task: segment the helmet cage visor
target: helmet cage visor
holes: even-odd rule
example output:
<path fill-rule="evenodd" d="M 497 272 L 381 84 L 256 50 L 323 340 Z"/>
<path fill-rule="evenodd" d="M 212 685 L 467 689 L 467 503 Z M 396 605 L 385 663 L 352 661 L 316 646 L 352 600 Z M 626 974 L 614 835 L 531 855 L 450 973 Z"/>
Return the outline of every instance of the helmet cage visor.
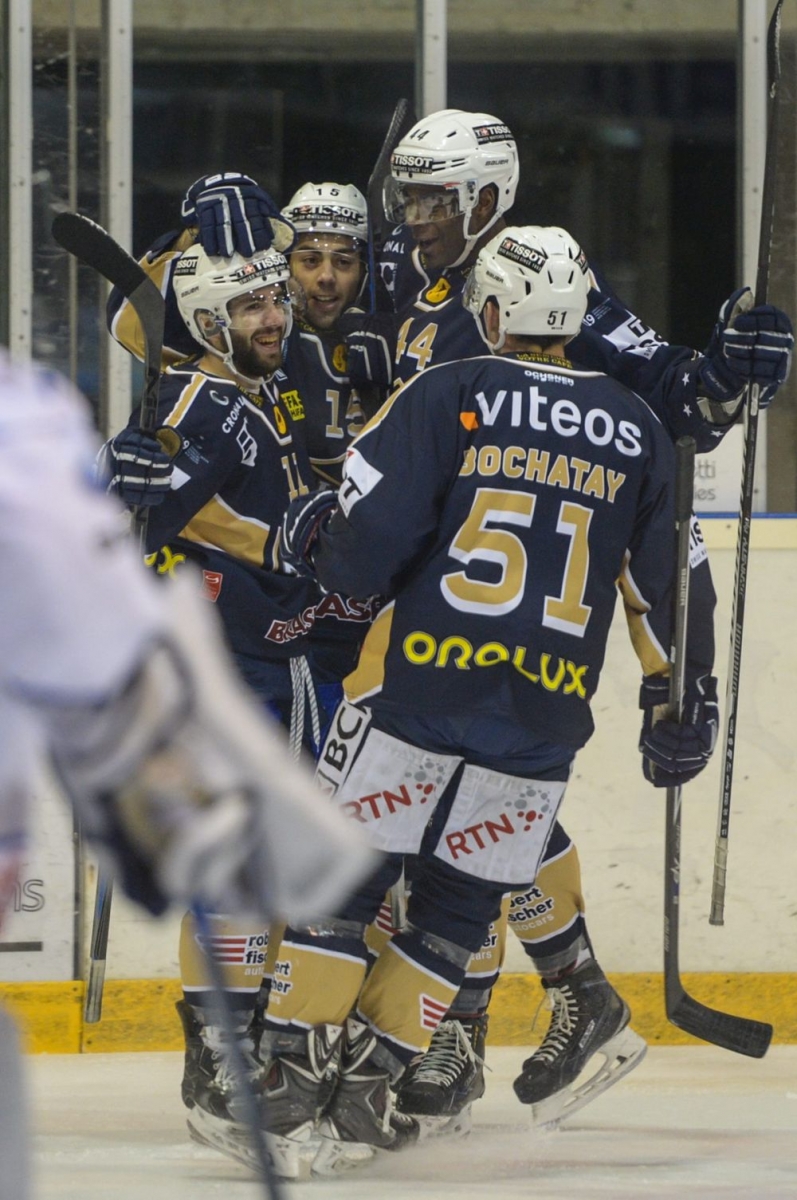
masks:
<path fill-rule="evenodd" d="M 468 180 L 460 182 L 410 183 L 390 175 L 385 180 L 383 188 L 383 204 L 386 217 L 395 224 L 419 225 L 442 221 L 469 214 L 478 195 L 477 180 Z"/>
<path fill-rule="evenodd" d="M 306 303 L 303 288 L 294 279 L 290 278 L 270 284 L 255 285 L 216 302 L 211 309 L 197 307 L 192 316 L 200 342 L 215 353 L 220 352 L 208 339 L 215 334 L 221 335 L 224 344 L 223 359 L 229 362 L 232 356 L 232 344 L 230 333 L 243 328 L 243 316 L 267 318 L 270 313 L 277 312 L 284 316 L 283 344 L 292 330 L 294 309 L 302 311 Z M 250 297 L 250 303 L 243 306 L 236 304 L 243 297 Z M 230 306 L 235 302 L 236 312 L 231 315 Z"/>
<path fill-rule="evenodd" d="M 290 252 L 290 261 L 300 261 L 320 255 L 329 255 L 332 264 L 346 270 L 353 262 L 363 263 L 366 245 L 364 241 L 336 232 L 313 231 L 301 233 L 301 239 Z M 346 244 L 341 244 L 345 237 Z"/>
<path fill-rule="evenodd" d="M 290 317 L 295 291 L 293 279 L 266 285 L 247 290 L 227 299 L 224 308 L 224 315 L 217 317 L 219 327 L 233 330 L 239 327 L 244 316 L 248 318 L 266 317 L 273 312 L 281 313 L 288 321 Z M 234 304 L 235 312 L 230 311 Z M 242 305 L 241 300 L 247 301 Z"/>

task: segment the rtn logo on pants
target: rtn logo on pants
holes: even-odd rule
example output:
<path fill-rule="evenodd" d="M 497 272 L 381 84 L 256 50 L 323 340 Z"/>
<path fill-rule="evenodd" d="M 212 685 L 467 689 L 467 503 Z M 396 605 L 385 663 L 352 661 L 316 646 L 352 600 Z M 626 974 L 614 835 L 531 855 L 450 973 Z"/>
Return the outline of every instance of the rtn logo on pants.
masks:
<path fill-rule="evenodd" d="M 424 806 L 436 792 L 436 784 L 417 782 L 413 786 L 418 795 L 412 797 L 406 785 L 402 783 L 396 791 L 384 789 L 341 804 L 341 810 L 354 819 L 364 824 L 396 813 L 399 809 L 411 807 L 416 801 Z"/>

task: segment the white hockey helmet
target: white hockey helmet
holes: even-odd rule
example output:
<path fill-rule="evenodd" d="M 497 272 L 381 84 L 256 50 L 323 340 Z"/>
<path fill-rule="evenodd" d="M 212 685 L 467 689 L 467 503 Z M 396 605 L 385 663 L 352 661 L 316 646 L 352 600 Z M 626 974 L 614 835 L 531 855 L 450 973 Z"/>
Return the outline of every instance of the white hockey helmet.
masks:
<path fill-rule="evenodd" d="M 237 253 L 229 257 L 209 256 L 198 242 L 181 254 L 173 269 L 172 282 L 180 313 L 194 339 L 228 365 L 232 365 L 232 344 L 229 332 L 230 321 L 228 305 L 231 300 L 251 292 L 274 287 L 274 301 L 285 309 L 286 323 L 283 345 L 292 328 L 292 306 L 295 284 L 291 278 L 288 263 L 283 254 L 271 249 L 258 251 L 249 258 Z M 222 352 L 207 339 L 218 332 L 222 335 L 226 351 Z M 214 322 L 202 322 L 197 318 L 203 313 L 212 315 Z"/>
<path fill-rule="evenodd" d="M 368 237 L 368 215 L 365 197 L 355 185 L 330 182 L 318 184 L 308 182 L 297 190 L 283 211 L 283 216 L 292 223 L 298 234 L 307 232 L 345 235 L 365 244 Z"/>
<path fill-rule="evenodd" d="M 499 308 L 499 338 L 492 348 L 500 350 L 508 334 L 533 337 L 559 335 L 567 342 L 579 333 L 586 310 L 592 277 L 584 252 L 567 231 L 557 227 L 526 226 L 506 228 L 481 249 L 469 276 L 463 295 L 463 305 L 478 317 L 489 299 L 495 300 Z"/>
<path fill-rule="evenodd" d="M 464 215 L 463 231 L 468 246 L 459 261 L 463 261 L 475 240 L 514 204 L 519 174 L 517 146 L 508 126 L 492 115 L 447 108 L 423 118 L 397 144 L 391 155 L 391 172 L 384 184 L 384 204 L 386 216 L 395 223 L 403 223 L 406 215 L 406 184 L 436 188 L 448 194 L 447 216 Z M 470 231 L 470 216 L 478 200 L 481 189 L 491 184 L 496 190 L 496 209 L 487 225 L 477 232 Z M 421 213 L 417 223 L 424 221 Z"/>

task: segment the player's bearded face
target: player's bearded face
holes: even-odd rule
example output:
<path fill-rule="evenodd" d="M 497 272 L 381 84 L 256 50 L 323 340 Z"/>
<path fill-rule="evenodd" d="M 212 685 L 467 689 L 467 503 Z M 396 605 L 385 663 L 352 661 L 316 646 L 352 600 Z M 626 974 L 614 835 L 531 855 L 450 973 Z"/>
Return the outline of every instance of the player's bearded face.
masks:
<path fill-rule="evenodd" d="M 269 376 L 281 366 L 283 358 L 282 344 L 286 334 L 290 299 L 284 285 L 278 284 L 270 287 L 264 287 L 235 298 L 228 303 L 229 331 L 233 352 L 233 360 L 236 370 L 248 378 L 255 379 Z"/>
<path fill-rule="evenodd" d="M 359 293 L 364 267 L 355 239 L 343 235 L 302 233 L 290 257 L 291 272 L 295 280 L 301 285 L 306 297 L 305 318 L 317 330 L 330 329 L 344 310 L 355 302 Z"/>

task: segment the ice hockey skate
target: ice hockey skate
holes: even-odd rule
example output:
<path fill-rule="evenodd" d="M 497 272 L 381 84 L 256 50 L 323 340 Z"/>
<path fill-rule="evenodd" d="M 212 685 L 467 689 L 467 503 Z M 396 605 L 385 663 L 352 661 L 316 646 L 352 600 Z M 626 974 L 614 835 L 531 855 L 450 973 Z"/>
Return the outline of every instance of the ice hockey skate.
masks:
<path fill-rule="evenodd" d="M 251 1133 L 244 1121 L 235 1079 L 229 1067 L 224 1034 L 217 1026 L 204 1024 L 196 1010 L 183 1000 L 175 1004 L 185 1035 L 185 1063 L 181 1089 L 183 1101 L 189 1111 L 187 1126 L 193 1141 L 216 1149 L 253 1169 L 258 1169 L 258 1161 L 251 1143 Z M 248 1031 L 242 1030 L 238 1038 L 238 1047 L 245 1064 L 249 1081 L 256 1093 L 262 1090 L 265 1074 L 262 1063 L 256 1058 L 254 1043 Z"/>
<path fill-rule="evenodd" d="M 396 1105 L 398 1111 L 411 1115 L 418 1121 L 422 1136 L 465 1136 L 472 1128 L 471 1104 L 485 1093 L 484 1056 L 488 1018 L 486 1013 L 469 1017 L 451 1018 L 440 1023 L 434 1033 L 428 1050 L 411 1063 L 397 1090 Z"/>
<path fill-rule="evenodd" d="M 566 978 L 555 983 L 542 980 L 552 1014 L 550 1026 L 539 1049 L 523 1063 L 522 1072 L 514 1082 L 514 1089 L 521 1102 L 532 1106 L 532 1122 L 536 1127 L 556 1124 L 581 1109 L 621 1079 L 640 1063 L 647 1050 L 645 1041 L 629 1028 L 630 1010 L 608 981 L 595 961 L 586 964 Z M 596 1053 L 604 1060 L 596 1071 L 579 1082 L 579 1077 Z"/>
<path fill-rule="evenodd" d="M 317 1122 L 326 1101 L 334 1090 L 340 1056 L 343 1028 L 336 1025 L 324 1024 L 315 1027 L 308 1032 L 305 1045 L 295 1051 L 275 1055 L 266 1065 L 267 1073 L 263 1090 L 263 1117 L 267 1130 L 267 1143 L 275 1173 L 283 1180 L 298 1180 L 303 1172 L 303 1161 L 312 1157 L 317 1141 L 313 1142 Z"/>
<path fill-rule="evenodd" d="M 371 1059 L 378 1042 L 371 1030 L 361 1022 L 349 1018 L 340 1062 L 339 1077 L 335 1090 L 319 1123 L 320 1147 L 313 1161 L 312 1174 L 323 1176 L 334 1175 L 350 1169 L 372 1158 L 378 1150 L 400 1150 L 412 1144 L 419 1138 L 419 1124 L 410 1117 L 394 1111 L 389 1071 Z"/>

